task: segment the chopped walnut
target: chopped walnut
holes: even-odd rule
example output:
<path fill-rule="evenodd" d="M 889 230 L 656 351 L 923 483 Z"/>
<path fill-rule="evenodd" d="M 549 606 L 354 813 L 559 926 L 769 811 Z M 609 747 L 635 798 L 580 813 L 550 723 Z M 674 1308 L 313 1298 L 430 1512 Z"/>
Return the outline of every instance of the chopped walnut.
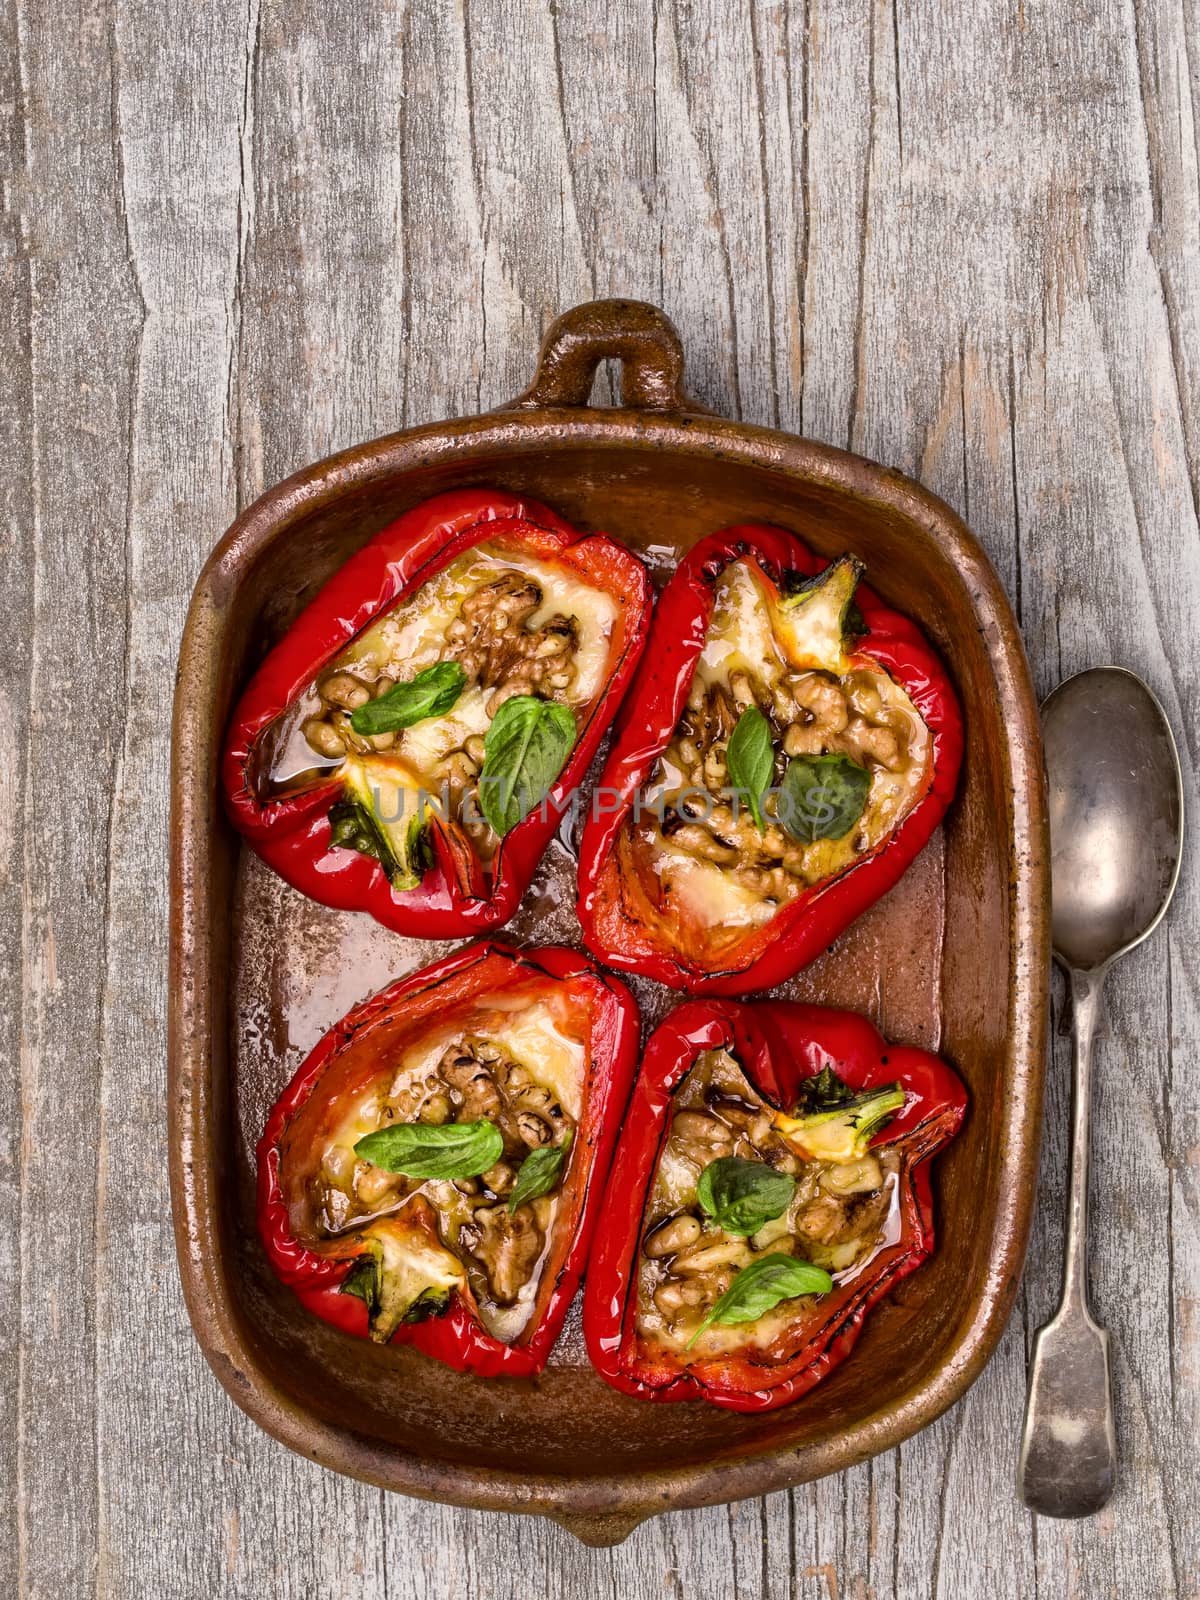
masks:
<path fill-rule="evenodd" d="M 498 576 L 467 594 L 447 629 L 441 661 L 460 663 L 468 683 L 490 691 L 485 710 L 493 717 L 505 699 L 532 693 L 546 699 L 566 701 L 577 678 L 578 627 L 574 618 L 555 613 L 535 628 L 530 622 L 544 602 L 541 587 L 516 569 L 504 569 Z M 391 749 L 397 736 L 391 733 L 363 737 L 352 730 L 351 712 L 410 677 L 407 663 L 398 661 L 371 677 L 361 666 L 352 671 L 335 661 L 316 683 L 321 709 L 305 718 L 301 730 L 311 749 L 326 759 L 342 756 L 349 750 Z M 463 751 L 448 754 L 443 775 L 450 783 L 456 801 L 473 784 L 483 760 L 482 739 L 472 735 Z"/>

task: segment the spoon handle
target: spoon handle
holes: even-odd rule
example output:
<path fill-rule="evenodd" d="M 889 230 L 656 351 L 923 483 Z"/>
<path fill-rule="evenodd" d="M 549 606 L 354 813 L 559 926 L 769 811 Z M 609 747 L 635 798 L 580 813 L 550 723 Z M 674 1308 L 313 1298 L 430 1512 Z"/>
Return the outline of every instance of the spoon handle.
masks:
<path fill-rule="evenodd" d="M 1087 1284 L 1087 1241 L 1092 1065 L 1095 1041 L 1102 1015 L 1103 972 L 1086 973 L 1070 972 L 1073 1007 L 1073 1098 L 1070 1188 L 1062 1299 L 1055 1317 L 1038 1332 L 1034 1345 L 1018 1474 L 1018 1489 L 1025 1504 L 1041 1514 L 1065 1517 L 1087 1516 L 1101 1509 L 1111 1497 L 1115 1480 L 1116 1458 L 1108 1335 L 1090 1313 Z"/>

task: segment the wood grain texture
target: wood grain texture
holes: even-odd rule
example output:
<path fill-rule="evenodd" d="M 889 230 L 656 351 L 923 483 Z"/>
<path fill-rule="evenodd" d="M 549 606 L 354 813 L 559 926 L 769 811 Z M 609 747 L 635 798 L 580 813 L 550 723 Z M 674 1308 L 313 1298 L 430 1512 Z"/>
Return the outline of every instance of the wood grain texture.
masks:
<path fill-rule="evenodd" d="M 26 1597 L 347 1597 L 672 1596 L 784 1600 L 1200 1594 L 1200 1464 L 1200 874 L 1190 853 L 1168 927 L 1113 974 L 1097 1096 L 1094 1287 L 1115 1344 L 1123 1478 L 1110 1510 L 1083 1525 L 1031 1519 L 1011 1492 L 1029 1338 L 1058 1294 L 1068 1051 L 1055 1036 L 1041 1202 L 1020 1309 L 995 1359 L 962 1405 L 890 1456 L 788 1495 L 652 1521 L 616 1551 L 587 1551 L 553 1526 L 400 1501 L 324 1473 L 262 1437 L 226 1400 L 194 1349 L 173 1269 L 163 1149 L 167 734 L 174 651 L 193 578 L 218 532 L 258 490 L 315 456 L 400 425 L 501 403 L 525 385 L 541 328 L 568 303 L 616 292 L 661 303 L 684 333 L 692 392 L 717 410 L 851 446 L 914 473 L 967 515 L 1015 597 L 1038 686 L 1108 659 L 1141 671 L 1162 698 L 1179 734 L 1194 817 L 1200 692 L 1200 9 L 1195 0 L 979 0 L 967 7 L 927 0 L 668 0 L 242 1 L 8 0 L 0 10 L 0 461 L 3 726 L 16 733 L 0 775 L 0 1028 L 10 1068 L 0 1089 L 0 1434 L 5 1504 L 0 1592 Z"/>

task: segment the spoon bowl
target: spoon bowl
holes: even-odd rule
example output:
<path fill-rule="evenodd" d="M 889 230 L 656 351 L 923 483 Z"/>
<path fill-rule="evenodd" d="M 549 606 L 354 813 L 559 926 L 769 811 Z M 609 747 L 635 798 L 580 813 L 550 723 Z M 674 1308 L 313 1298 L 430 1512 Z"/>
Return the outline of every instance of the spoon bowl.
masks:
<path fill-rule="evenodd" d="M 1083 972 L 1096 971 L 1146 938 L 1163 917 L 1177 881 L 1182 853 L 1183 801 L 1179 760 L 1170 726 L 1155 696 L 1140 678 L 1123 668 L 1107 667 L 1082 672 L 1062 683 L 1044 702 L 1042 714 L 1049 793 L 1052 887 L 1052 931 L 1055 954 L 1066 967 Z"/>

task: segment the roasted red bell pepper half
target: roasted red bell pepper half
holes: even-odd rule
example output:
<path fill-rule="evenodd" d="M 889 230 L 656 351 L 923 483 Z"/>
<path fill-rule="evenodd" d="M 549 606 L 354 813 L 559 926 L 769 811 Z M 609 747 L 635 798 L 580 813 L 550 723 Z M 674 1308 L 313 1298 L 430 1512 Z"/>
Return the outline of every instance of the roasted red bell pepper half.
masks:
<path fill-rule="evenodd" d="M 627 549 L 602 535 L 584 536 L 543 505 L 499 490 L 445 493 L 400 516 L 342 565 L 263 662 L 235 709 L 222 768 L 228 814 L 255 851 L 297 889 L 336 909 L 365 910 L 397 932 L 431 938 L 463 936 L 497 926 L 510 918 L 621 700 L 645 643 L 652 594 L 644 567 Z"/>
<path fill-rule="evenodd" d="M 576 1289 L 598 1216 L 605 1175 L 635 1065 L 639 1031 L 637 1009 L 625 988 L 574 952 L 557 948 L 517 951 L 483 941 L 390 986 L 352 1010 L 315 1047 L 273 1108 L 258 1148 L 258 1224 L 271 1266 L 310 1311 L 352 1335 L 415 1347 L 457 1369 L 487 1376 L 527 1376 L 542 1370 Z"/>
<path fill-rule="evenodd" d="M 701 1000 L 684 1003 L 650 1037 L 607 1185 L 603 1228 L 591 1255 L 585 1292 L 584 1327 L 590 1359 L 610 1385 L 639 1398 L 667 1401 L 699 1398 L 739 1411 L 767 1410 L 788 1403 L 815 1385 L 849 1354 L 869 1308 L 930 1254 L 934 1245 L 929 1159 L 960 1128 L 966 1095 L 953 1070 L 925 1050 L 888 1044 L 866 1019 L 849 1012 L 784 1002 Z"/>
<path fill-rule="evenodd" d="M 811 961 L 898 879 L 934 831 L 954 793 L 963 745 L 959 707 L 944 669 L 914 624 L 885 606 L 860 580 L 863 566 L 851 555 L 827 563 L 782 529 L 744 524 L 706 536 L 682 561 L 658 601 L 645 661 L 625 705 L 581 843 L 578 912 L 588 946 L 607 963 L 695 993 L 741 994 L 778 984 Z"/>

